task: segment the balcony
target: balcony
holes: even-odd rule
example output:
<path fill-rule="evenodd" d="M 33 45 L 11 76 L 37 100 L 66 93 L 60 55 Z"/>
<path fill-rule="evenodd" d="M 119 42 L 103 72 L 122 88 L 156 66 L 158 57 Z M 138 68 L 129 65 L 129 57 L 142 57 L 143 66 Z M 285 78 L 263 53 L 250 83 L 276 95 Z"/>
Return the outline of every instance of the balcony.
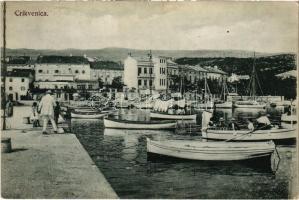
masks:
<path fill-rule="evenodd" d="M 137 77 L 144 78 L 153 78 L 156 76 L 153 74 L 148 74 L 150 73 L 144 74 L 145 73 L 141 73 L 137 75 L 139 76 Z"/>

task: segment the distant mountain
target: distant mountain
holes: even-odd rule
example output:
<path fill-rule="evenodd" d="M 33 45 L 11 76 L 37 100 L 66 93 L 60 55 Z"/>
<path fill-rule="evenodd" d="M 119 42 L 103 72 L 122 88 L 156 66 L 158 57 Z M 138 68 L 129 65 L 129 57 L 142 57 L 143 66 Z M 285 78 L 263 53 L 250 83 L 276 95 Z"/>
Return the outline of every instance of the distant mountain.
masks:
<path fill-rule="evenodd" d="M 23 55 L 30 56 L 35 58 L 39 55 L 68 55 L 72 54 L 74 56 L 81 56 L 85 55 L 89 57 L 97 57 L 103 60 L 108 60 L 117 62 L 121 61 L 122 62 L 127 56 L 129 52 L 134 56 L 144 56 L 148 54 L 150 50 L 141 50 L 135 49 L 121 48 L 111 47 L 113 48 L 93 49 L 89 49 L 85 50 L 81 49 L 68 49 L 60 50 L 38 49 L 7 49 L 5 53 L 9 56 L 14 55 Z M 165 56 L 169 57 L 178 58 L 184 57 L 199 58 L 218 57 L 222 58 L 227 57 L 246 58 L 254 56 L 252 51 L 234 50 L 152 50 L 152 54 L 155 55 Z M 269 56 L 274 55 L 278 54 L 256 52 L 256 57 Z"/>

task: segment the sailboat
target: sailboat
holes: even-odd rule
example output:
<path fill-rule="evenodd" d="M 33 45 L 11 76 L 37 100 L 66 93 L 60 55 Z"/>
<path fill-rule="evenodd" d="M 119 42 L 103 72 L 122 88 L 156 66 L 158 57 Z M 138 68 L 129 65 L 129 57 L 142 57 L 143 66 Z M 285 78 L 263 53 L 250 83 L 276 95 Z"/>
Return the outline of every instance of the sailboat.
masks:
<path fill-rule="evenodd" d="M 197 103 L 193 106 L 195 110 L 201 111 L 204 110 L 210 110 L 212 111 L 214 107 L 214 102 L 211 97 L 212 96 L 207 82 L 207 78 L 205 75 L 204 90 L 204 99 L 202 100 L 205 100 L 201 103 L 195 102 Z"/>
<path fill-rule="evenodd" d="M 218 108 L 223 108 L 228 109 L 232 108 L 232 102 L 230 101 L 226 101 L 226 97 L 228 93 L 229 95 L 229 92 L 227 87 L 226 80 L 223 84 L 223 85 L 221 93 L 221 97 L 223 97 L 223 99 L 218 102 L 215 102 L 215 107 Z"/>
<path fill-rule="evenodd" d="M 261 88 L 258 77 L 256 72 L 255 65 L 255 53 L 254 55 L 253 68 L 249 85 L 249 95 L 251 98 L 250 100 L 246 100 L 238 101 L 235 102 L 235 107 L 238 108 L 264 109 L 266 106 L 266 104 L 265 103 L 261 103 L 256 101 L 256 84 L 258 84 L 260 90 L 262 91 Z"/>

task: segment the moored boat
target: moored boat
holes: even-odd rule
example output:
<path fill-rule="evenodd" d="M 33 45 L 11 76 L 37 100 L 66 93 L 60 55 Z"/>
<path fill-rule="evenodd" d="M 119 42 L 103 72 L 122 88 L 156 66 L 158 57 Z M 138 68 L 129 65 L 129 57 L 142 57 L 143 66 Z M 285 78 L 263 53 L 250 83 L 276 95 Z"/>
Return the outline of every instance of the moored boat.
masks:
<path fill-rule="evenodd" d="M 151 118 L 164 119 L 181 120 L 183 119 L 184 120 L 196 120 L 196 114 L 171 114 L 159 112 L 152 112 L 151 110 L 150 115 Z"/>
<path fill-rule="evenodd" d="M 227 102 L 215 103 L 215 107 L 218 108 L 228 108 L 228 109 L 232 108 L 233 104 L 232 102 L 229 102 L 225 101 Z"/>
<path fill-rule="evenodd" d="M 273 129 L 265 130 L 257 130 L 253 131 L 247 130 L 226 130 L 212 129 L 208 129 L 202 132 L 202 137 L 206 139 L 221 140 L 242 141 L 254 141 L 273 140 L 277 140 L 294 139 L 297 137 L 296 134 L 296 130 L 291 128 L 271 128 Z"/>
<path fill-rule="evenodd" d="M 293 123 L 291 122 L 296 123 L 297 121 L 297 116 L 295 115 L 289 115 L 286 113 L 284 114 L 282 114 L 281 116 L 281 120 L 282 122 Z"/>
<path fill-rule="evenodd" d="M 267 106 L 266 105 L 265 103 L 259 103 L 255 101 L 236 101 L 234 105 L 234 107 L 239 108 L 248 108 L 259 109 L 263 109 Z"/>
<path fill-rule="evenodd" d="M 196 160 L 221 161 L 245 160 L 264 157 L 270 157 L 273 153 L 275 149 L 275 145 L 273 141 L 259 142 L 251 143 L 253 142 L 243 142 L 239 143 L 235 142 L 206 142 L 190 140 L 176 140 L 154 141 L 148 138 L 147 139 L 147 152 L 150 153 L 173 157 L 178 158 Z"/>
<path fill-rule="evenodd" d="M 104 119 L 104 125 L 106 128 L 125 129 L 158 129 L 156 130 L 165 129 L 174 129 L 176 126 L 176 122 L 174 121 L 147 121 L 131 121 L 127 120 L 111 119 Z"/>
<path fill-rule="evenodd" d="M 95 113 L 91 112 L 93 113 L 87 112 L 71 112 L 71 117 L 74 118 L 90 119 L 98 119 L 103 117 L 108 113 Z"/>

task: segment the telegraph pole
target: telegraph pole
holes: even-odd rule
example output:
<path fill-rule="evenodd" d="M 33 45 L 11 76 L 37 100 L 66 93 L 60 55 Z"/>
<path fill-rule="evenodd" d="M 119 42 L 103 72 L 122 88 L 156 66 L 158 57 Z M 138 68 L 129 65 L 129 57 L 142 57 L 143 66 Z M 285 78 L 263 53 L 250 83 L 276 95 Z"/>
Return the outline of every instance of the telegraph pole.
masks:
<path fill-rule="evenodd" d="M 3 96 L 3 119 L 2 130 L 6 130 L 6 71 L 7 73 L 6 64 L 6 29 L 6 3 L 4 0 L 3 5 L 3 39 L 3 43 L 2 58 L 2 62 L 3 72 L 2 70 L 3 76 Z"/>

